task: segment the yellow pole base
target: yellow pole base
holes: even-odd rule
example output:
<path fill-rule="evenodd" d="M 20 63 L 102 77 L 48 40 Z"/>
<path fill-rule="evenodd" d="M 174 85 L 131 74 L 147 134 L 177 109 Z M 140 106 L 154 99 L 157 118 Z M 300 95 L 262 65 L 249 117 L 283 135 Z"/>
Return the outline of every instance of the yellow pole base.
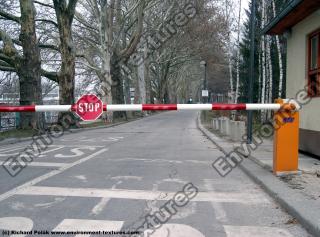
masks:
<path fill-rule="evenodd" d="M 274 137 L 274 143 L 273 166 L 273 173 L 276 175 L 281 175 L 298 174 L 298 160 L 299 154 L 298 150 L 299 144 L 299 112 L 294 110 L 295 106 L 291 104 L 286 104 L 283 100 L 279 99 L 275 103 L 280 103 L 282 109 L 278 111 L 274 114 L 274 126 L 275 130 Z"/>

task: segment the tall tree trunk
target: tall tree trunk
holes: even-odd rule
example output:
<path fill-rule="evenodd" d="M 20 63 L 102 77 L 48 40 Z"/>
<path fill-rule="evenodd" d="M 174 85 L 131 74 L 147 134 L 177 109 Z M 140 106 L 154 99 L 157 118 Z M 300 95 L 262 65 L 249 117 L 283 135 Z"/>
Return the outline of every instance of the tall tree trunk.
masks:
<path fill-rule="evenodd" d="M 261 103 L 265 103 L 266 101 L 266 51 L 265 40 L 266 40 L 264 35 L 262 35 L 261 40 L 261 55 L 262 75 L 262 80 L 261 99 Z M 262 23 L 261 21 L 262 27 L 264 27 L 265 23 L 265 1 L 262 1 Z M 261 113 L 261 122 L 267 121 L 266 120 L 266 111 L 262 110 Z"/>
<path fill-rule="evenodd" d="M 111 73 L 111 57 L 109 45 L 109 38 L 108 19 L 108 13 L 109 11 L 108 6 L 106 0 L 102 6 L 102 9 L 100 13 L 100 17 L 99 38 L 101 47 L 102 63 L 101 71 L 98 74 L 100 78 L 102 91 L 102 100 L 104 104 L 113 104 L 113 99 L 111 89 L 112 84 Z M 107 112 L 103 114 L 103 119 L 111 123 L 113 120 L 113 112 L 111 111 L 107 111 Z"/>
<path fill-rule="evenodd" d="M 60 71 L 58 75 L 59 89 L 59 103 L 63 105 L 70 104 L 74 104 L 75 96 L 74 97 L 75 79 L 75 59 L 76 55 L 75 52 L 73 39 L 72 34 L 72 24 L 74 16 L 75 7 L 77 0 L 68 0 L 70 1 L 62 0 L 54 0 L 54 6 L 56 14 L 59 29 L 60 43 L 61 63 L 61 67 Z M 63 116 L 67 114 L 73 118 L 73 113 L 59 113 L 59 122 Z"/>
<path fill-rule="evenodd" d="M 112 82 L 110 71 L 110 55 L 106 55 L 109 53 L 107 52 L 105 52 L 105 56 L 103 58 L 103 63 L 101 71 L 102 72 L 98 74 L 100 79 L 102 92 L 102 102 L 105 104 L 112 104 L 113 102 L 111 90 L 111 86 Z M 113 112 L 111 111 L 107 111 L 107 112 L 103 114 L 103 119 L 111 123 L 113 120 Z"/>
<path fill-rule="evenodd" d="M 121 73 L 121 63 L 118 56 L 116 52 L 114 52 L 111 57 L 111 73 L 112 83 L 111 87 L 112 99 L 114 104 L 124 104 L 124 98 L 123 83 L 123 79 Z M 126 112 L 120 111 L 122 112 L 115 112 L 114 115 L 115 118 L 119 118 L 127 117 Z"/>
<path fill-rule="evenodd" d="M 140 99 L 140 103 L 145 104 L 146 102 L 146 92 L 145 75 L 145 64 L 143 61 L 143 63 L 139 65 L 137 69 L 138 73 L 138 82 Z"/>
<path fill-rule="evenodd" d="M 20 0 L 21 20 L 21 32 L 19 37 L 22 44 L 23 52 L 23 56 L 18 70 L 20 90 L 20 105 L 42 104 L 41 72 L 41 65 L 40 52 L 36 35 L 35 24 L 35 9 L 32 0 Z M 43 114 L 35 113 L 21 113 L 20 122 L 20 128 L 24 129 L 29 128 L 38 129 L 42 130 L 44 127 L 44 119 Z"/>
<path fill-rule="evenodd" d="M 279 37 L 277 34 L 275 37 L 276 41 L 277 53 L 278 53 L 279 69 L 279 82 L 278 97 L 281 98 L 283 93 L 283 80 L 284 76 L 283 67 L 283 62 L 282 58 L 281 47 Z M 275 1 L 273 0 L 272 1 L 273 16 L 276 17 L 276 10 Z"/>
<path fill-rule="evenodd" d="M 271 45 L 272 41 L 271 37 L 267 37 L 267 53 L 268 71 L 269 82 L 268 89 L 269 87 L 268 94 L 268 103 L 273 103 L 273 68 L 271 54 Z M 268 110 L 267 115 L 268 118 L 272 117 L 271 116 L 271 110 Z"/>
<path fill-rule="evenodd" d="M 146 91 L 146 103 L 151 104 L 155 103 L 154 102 L 154 97 L 152 91 L 152 87 L 150 75 L 150 68 L 149 60 L 147 56 L 147 45 L 145 45 L 144 56 L 145 60 L 144 61 L 144 76 Z"/>
<path fill-rule="evenodd" d="M 240 82 L 240 42 L 241 24 L 241 14 L 242 0 L 239 0 L 239 8 L 238 23 L 237 42 L 237 46 L 236 69 L 236 84 L 235 101 L 233 101 L 237 104 L 238 103 Z"/>
<path fill-rule="evenodd" d="M 225 2 L 225 15 L 227 23 L 227 39 L 229 43 L 228 50 L 228 55 L 229 73 L 230 92 L 231 94 L 231 101 L 234 101 L 234 89 L 233 80 L 233 76 L 232 67 L 233 69 L 232 62 L 232 52 L 233 48 L 230 46 L 232 45 L 231 42 L 232 42 L 231 37 L 231 30 L 230 13 L 229 8 L 230 2 L 227 0 Z"/>

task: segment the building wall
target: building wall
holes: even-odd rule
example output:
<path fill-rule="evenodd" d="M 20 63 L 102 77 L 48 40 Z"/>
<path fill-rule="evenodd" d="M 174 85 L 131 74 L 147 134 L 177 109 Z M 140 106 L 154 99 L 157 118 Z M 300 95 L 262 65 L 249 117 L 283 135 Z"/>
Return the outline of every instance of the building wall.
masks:
<path fill-rule="evenodd" d="M 308 61 L 307 54 L 308 50 L 307 43 L 307 36 L 314 31 L 320 28 L 320 9 L 293 27 L 287 42 L 287 98 L 295 98 L 298 91 L 299 91 L 305 88 L 307 84 L 307 65 Z M 320 156 L 320 146 L 317 144 L 320 139 L 320 97 L 316 98 L 312 98 L 311 102 L 304 106 L 300 114 L 300 149 Z"/>

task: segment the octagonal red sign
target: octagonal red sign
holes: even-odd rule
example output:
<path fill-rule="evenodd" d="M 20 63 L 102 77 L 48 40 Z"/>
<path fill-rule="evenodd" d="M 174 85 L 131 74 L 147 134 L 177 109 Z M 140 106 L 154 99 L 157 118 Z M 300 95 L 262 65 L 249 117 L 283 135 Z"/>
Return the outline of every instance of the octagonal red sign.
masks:
<path fill-rule="evenodd" d="M 79 99 L 75 105 L 75 113 L 84 121 L 91 121 L 95 120 L 99 118 L 103 112 L 103 104 L 102 102 L 96 95 L 92 94 L 87 94 L 89 95 L 84 95 Z"/>

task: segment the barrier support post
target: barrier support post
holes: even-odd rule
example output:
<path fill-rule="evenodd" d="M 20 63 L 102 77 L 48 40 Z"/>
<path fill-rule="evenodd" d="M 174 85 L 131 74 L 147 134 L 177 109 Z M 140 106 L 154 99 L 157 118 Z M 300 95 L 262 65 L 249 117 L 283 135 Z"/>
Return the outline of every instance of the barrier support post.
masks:
<path fill-rule="evenodd" d="M 274 140 L 273 163 L 273 173 L 278 176 L 292 174 L 299 174 L 298 168 L 299 148 L 299 112 L 294 108 L 290 108 L 290 104 L 286 104 L 286 100 L 278 99 L 274 102 L 281 104 L 281 109 L 274 114 L 274 126 L 275 130 L 274 135 Z"/>

